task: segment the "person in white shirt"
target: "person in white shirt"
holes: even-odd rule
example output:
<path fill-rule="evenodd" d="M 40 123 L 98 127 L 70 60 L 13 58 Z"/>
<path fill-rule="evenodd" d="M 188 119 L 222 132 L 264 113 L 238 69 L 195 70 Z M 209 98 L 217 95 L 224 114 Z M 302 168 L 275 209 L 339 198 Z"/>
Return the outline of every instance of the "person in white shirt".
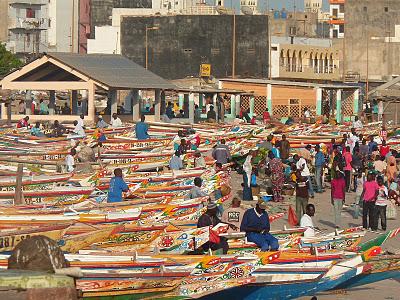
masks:
<path fill-rule="evenodd" d="M 67 171 L 68 172 L 73 172 L 75 168 L 75 160 L 74 158 L 76 154 L 76 150 L 75 149 L 71 149 L 70 154 L 67 155 L 65 159 L 65 163 Z"/>
<path fill-rule="evenodd" d="M 314 228 L 312 217 L 314 216 L 315 212 L 315 206 L 312 204 L 308 204 L 306 207 L 306 212 L 302 217 L 300 221 L 300 227 L 307 228 L 305 232 L 304 233 L 304 237 L 314 237 L 315 235 L 315 226 Z"/>
<path fill-rule="evenodd" d="M 351 132 L 348 136 L 347 141 L 347 143 L 350 148 L 350 152 L 353 153 L 353 150 L 356 145 L 356 143 L 360 141 L 359 137 L 356 132 L 355 129 L 356 128 L 351 128 Z"/>
<path fill-rule="evenodd" d="M 296 162 L 296 168 L 301 172 L 301 176 L 306 177 L 307 177 L 308 181 L 309 190 L 309 194 L 310 198 L 314 198 L 314 191 L 312 182 L 311 178 L 311 174 L 307 164 L 307 161 L 302 157 L 301 157 L 297 154 L 296 153 L 293 157 Z"/>
<path fill-rule="evenodd" d="M 77 121 L 80 126 L 80 127 L 85 128 L 84 121 L 84 114 L 81 114 L 78 120 Z"/>
<path fill-rule="evenodd" d="M 110 124 L 112 128 L 118 128 L 123 126 L 121 119 L 118 117 L 116 113 L 113 113 L 112 116 L 111 122 Z"/>
<path fill-rule="evenodd" d="M 308 108 L 304 108 L 304 117 L 306 118 L 310 118 L 311 116 L 310 112 Z"/>
<path fill-rule="evenodd" d="M 356 129 L 360 129 L 364 127 L 363 126 L 361 119 L 360 121 L 357 115 L 355 118 L 355 122 L 354 120 L 352 127 Z"/>
<path fill-rule="evenodd" d="M 383 117 L 383 110 L 384 110 L 383 106 L 383 102 L 381 101 L 379 101 L 378 104 L 378 121 L 381 121 Z"/>
<path fill-rule="evenodd" d="M 73 131 L 71 132 L 75 135 L 82 136 L 80 137 L 85 137 L 86 135 L 84 128 L 78 123 L 79 122 L 75 120 L 74 123 L 73 123 L 75 127 Z"/>

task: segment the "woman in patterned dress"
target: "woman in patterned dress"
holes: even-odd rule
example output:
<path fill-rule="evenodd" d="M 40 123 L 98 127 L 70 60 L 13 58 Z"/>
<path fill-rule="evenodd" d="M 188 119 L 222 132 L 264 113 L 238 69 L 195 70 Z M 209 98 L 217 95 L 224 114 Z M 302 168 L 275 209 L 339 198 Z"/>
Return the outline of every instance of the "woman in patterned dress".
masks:
<path fill-rule="evenodd" d="M 283 200 L 282 193 L 283 186 L 284 182 L 284 179 L 283 164 L 281 160 L 275 157 L 271 150 L 268 154 L 269 160 L 269 168 L 271 172 L 271 179 L 273 187 L 272 186 L 274 201 L 278 202 Z"/>

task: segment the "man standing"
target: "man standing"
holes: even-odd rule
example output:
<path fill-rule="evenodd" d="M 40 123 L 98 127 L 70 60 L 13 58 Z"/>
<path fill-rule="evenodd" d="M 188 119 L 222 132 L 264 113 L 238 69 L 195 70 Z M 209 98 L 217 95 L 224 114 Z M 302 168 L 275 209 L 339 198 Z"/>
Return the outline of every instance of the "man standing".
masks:
<path fill-rule="evenodd" d="M 141 117 L 141 121 L 136 124 L 135 129 L 136 138 L 139 140 L 145 140 L 150 138 L 149 134 L 148 133 L 149 126 L 146 122 L 145 124 L 145 115 L 142 115 Z"/>
<path fill-rule="evenodd" d="M 216 161 L 216 163 L 225 164 L 231 159 L 231 156 L 229 148 L 225 143 L 226 143 L 225 139 L 222 139 L 219 145 L 218 143 L 212 152 L 212 156 Z"/>
<path fill-rule="evenodd" d="M 305 232 L 304 233 L 304 237 L 314 237 L 315 235 L 315 226 L 314 228 L 312 217 L 314 216 L 315 212 L 315 206 L 312 204 L 308 204 L 306 207 L 306 212 L 302 217 L 300 221 L 300 227 L 307 228 Z"/>
<path fill-rule="evenodd" d="M 80 114 L 80 116 L 78 120 L 77 121 L 80 127 L 85 128 L 84 119 L 84 114 Z"/>
<path fill-rule="evenodd" d="M 76 151 L 73 147 L 73 149 L 71 149 L 70 153 L 66 156 L 65 161 L 66 168 L 67 172 L 73 172 L 75 168 L 75 159 Z"/>
<path fill-rule="evenodd" d="M 245 212 L 241 223 L 240 230 L 246 232 L 246 236 L 247 240 L 256 244 L 263 252 L 268 251 L 275 251 L 279 249 L 279 244 L 277 239 L 269 233 L 270 229 L 270 225 L 268 213 L 266 211 L 267 206 L 265 202 L 260 199 L 257 203 L 255 208 L 250 208 Z"/>
<path fill-rule="evenodd" d="M 362 125 L 361 119 L 360 121 L 357 115 L 355 118 L 355 121 L 353 123 L 353 128 L 358 129 L 362 129 L 363 127 L 363 123 Z"/>
<path fill-rule="evenodd" d="M 240 227 L 243 217 L 244 214 L 246 210 L 241 207 L 241 201 L 239 198 L 235 197 L 232 199 L 232 203 L 231 207 L 225 210 L 224 211 L 222 215 L 222 222 L 227 223 L 229 223 L 235 225 L 236 227 Z M 228 232 L 232 232 L 235 231 L 230 228 L 229 227 Z"/>
<path fill-rule="evenodd" d="M 196 150 L 194 156 L 194 167 L 197 168 L 205 168 L 207 167 L 206 162 L 204 158 L 199 150 Z"/>
<path fill-rule="evenodd" d="M 374 149 L 378 147 L 378 146 L 377 142 L 374 141 L 374 137 L 372 135 L 369 137 L 370 139 L 368 146 L 369 150 L 369 154 L 373 154 L 371 153 L 375 150 Z"/>
<path fill-rule="evenodd" d="M 206 196 L 207 194 L 203 191 L 201 189 L 202 183 L 202 179 L 199 177 L 195 177 L 194 182 L 194 187 L 192 187 L 188 194 L 185 197 L 185 199 L 193 199 Z"/>
<path fill-rule="evenodd" d="M 116 113 L 113 113 L 112 116 L 111 122 L 110 124 L 112 128 L 118 128 L 123 126 L 121 119 L 120 119 Z"/>
<path fill-rule="evenodd" d="M 311 179 L 311 174 L 309 169 L 307 165 L 307 161 L 302 157 L 298 156 L 300 155 L 295 154 L 293 157 L 295 162 L 296 162 L 296 168 L 301 172 L 301 176 L 306 177 L 307 177 L 308 181 L 309 193 L 310 198 L 314 198 L 314 192 L 313 185 Z"/>
<path fill-rule="evenodd" d="M 114 170 L 114 177 L 110 179 L 110 184 L 108 193 L 108 197 L 107 201 L 108 203 L 121 202 L 123 201 L 122 196 L 122 192 L 127 192 L 130 190 L 129 189 L 122 177 L 123 176 L 122 171 L 119 167 Z"/>
<path fill-rule="evenodd" d="M 322 179 L 323 169 L 326 163 L 324 154 L 320 150 L 320 146 L 318 145 L 316 145 L 315 150 L 316 150 L 315 159 L 315 175 L 317 187 L 317 193 L 322 193 L 323 191 L 322 182 L 323 184 Z"/>
<path fill-rule="evenodd" d="M 172 102 L 168 102 L 168 105 L 167 105 L 165 113 L 170 120 L 174 118 L 175 117 L 173 109 L 173 105 Z"/>
<path fill-rule="evenodd" d="M 207 121 L 211 123 L 213 123 L 217 121 L 216 118 L 216 113 L 214 109 L 214 107 L 215 106 L 211 105 L 208 112 L 207 113 Z"/>
<path fill-rule="evenodd" d="M 288 140 L 286 139 L 286 135 L 282 135 L 282 139 L 280 143 L 280 158 L 283 160 L 287 160 L 289 158 L 290 148 L 290 144 Z"/>

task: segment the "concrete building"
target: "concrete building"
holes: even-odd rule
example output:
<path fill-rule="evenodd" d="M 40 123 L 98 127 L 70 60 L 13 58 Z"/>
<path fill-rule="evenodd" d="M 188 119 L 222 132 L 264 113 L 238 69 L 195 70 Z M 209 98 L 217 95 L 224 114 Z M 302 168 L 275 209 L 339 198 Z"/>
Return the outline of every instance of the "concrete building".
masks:
<path fill-rule="evenodd" d="M 67 1 L 63 0 L 55 0 L 51 1 L 48 1 L 48 25 L 47 32 L 48 40 L 47 51 L 52 52 L 71 52 L 75 53 L 78 52 L 78 42 L 79 34 L 78 36 L 79 5 L 79 0 L 71 0 Z"/>
<path fill-rule="evenodd" d="M 309 13 L 310 12 L 317 13 L 319 17 L 320 16 L 322 15 L 322 0 L 304 0 L 304 11 Z"/>
<path fill-rule="evenodd" d="M 330 8 L 330 14 L 331 18 L 329 22 L 331 26 L 330 27 L 330 38 L 342 38 L 344 37 L 345 25 L 345 4 L 346 0 L 329 0 Z M 359 0 L 360 4 L 364 2 Z"/>
<path fill-rule="evenodd" d="M 247 14 L 254 14 L 258 13 L 257 9 L 258 5 L 258 0 L 241 0 L 240 2 L 240 6 L 242 13 Z"/>
<path fill-rule="evenodd" d="M 211 64 L 211 75 L 215 77 L 238 76 L 252 76 L 262 78 L 268 77 L 268 17 L 261 15 L 250 16 L 246 15 L 233 16 L 229 15 L 212 16 L 200 15 L 178 15 L 174 16 L 122 17 L 121 24 L 121 53 L 142 66 L 146 66 L 146 51 L 148 55 L 148 69 L 164 78 L 171 79 L 183 78 L 189 76 L 199 77 L 200 64 Z M 146 44 L 146 27 L 156 29 L 147 32 L 148 38 Z"/>
<path fill-rule="evenodd" d="M 302 80 L 325 81 L 338 81 L 341 75 L 339 66 L 340 56 L 340 48 L 332 46 L 332 41 L 328 39 L 300 38 L 295 38 L 292 45 L 290 38 L 278 37 L 272 37 L 271 42 L 271 62 L 272 68 L 270 77 L 279 79 Z"/>
<path fill-rule="evenodd" d="M 0 2 L 0 43 L 3 43 L 7 41 L 8 33 L 8 0 L 3 0 L 1 1 Z"/>
<path fill-rule="evenodd" d="M 16 0 L 10 1 L 8 7 L 8 37 L 7 48 L 14 53 L 22 55 L 37 55 L 42 52 L 47 51 L 47 44 L 48 40 L 47 31 L 49 23 L 48 14 L 48 1 L 44 0 L 34 0 L 30 1 Z"/>
<path fill-rule="evenodd" d="M 390 80 L 394 77 L 400 75 L 400 57 L 398 54 L 400 50 L 400 1 L 394 0 L 367 0 L 363 1 L 353 0 L 346 0 L 345 6 L 346 14 L 346 33 L 344 41 L 344 58 L 345 74 L 359 74 L 361 81 Z"/>

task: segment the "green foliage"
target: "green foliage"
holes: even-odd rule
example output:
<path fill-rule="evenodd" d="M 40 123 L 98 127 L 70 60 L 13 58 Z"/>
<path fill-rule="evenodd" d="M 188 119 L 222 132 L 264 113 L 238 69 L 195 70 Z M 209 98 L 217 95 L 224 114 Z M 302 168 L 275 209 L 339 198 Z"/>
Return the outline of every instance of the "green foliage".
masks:
<path fill-rule="evenodd" d="M 0 44 L 0 75 L 4 75 L 16 68 L 19 68 L 23 64 L 15 55 L 8 51 L 7 50 L 4 44 Z"/>

